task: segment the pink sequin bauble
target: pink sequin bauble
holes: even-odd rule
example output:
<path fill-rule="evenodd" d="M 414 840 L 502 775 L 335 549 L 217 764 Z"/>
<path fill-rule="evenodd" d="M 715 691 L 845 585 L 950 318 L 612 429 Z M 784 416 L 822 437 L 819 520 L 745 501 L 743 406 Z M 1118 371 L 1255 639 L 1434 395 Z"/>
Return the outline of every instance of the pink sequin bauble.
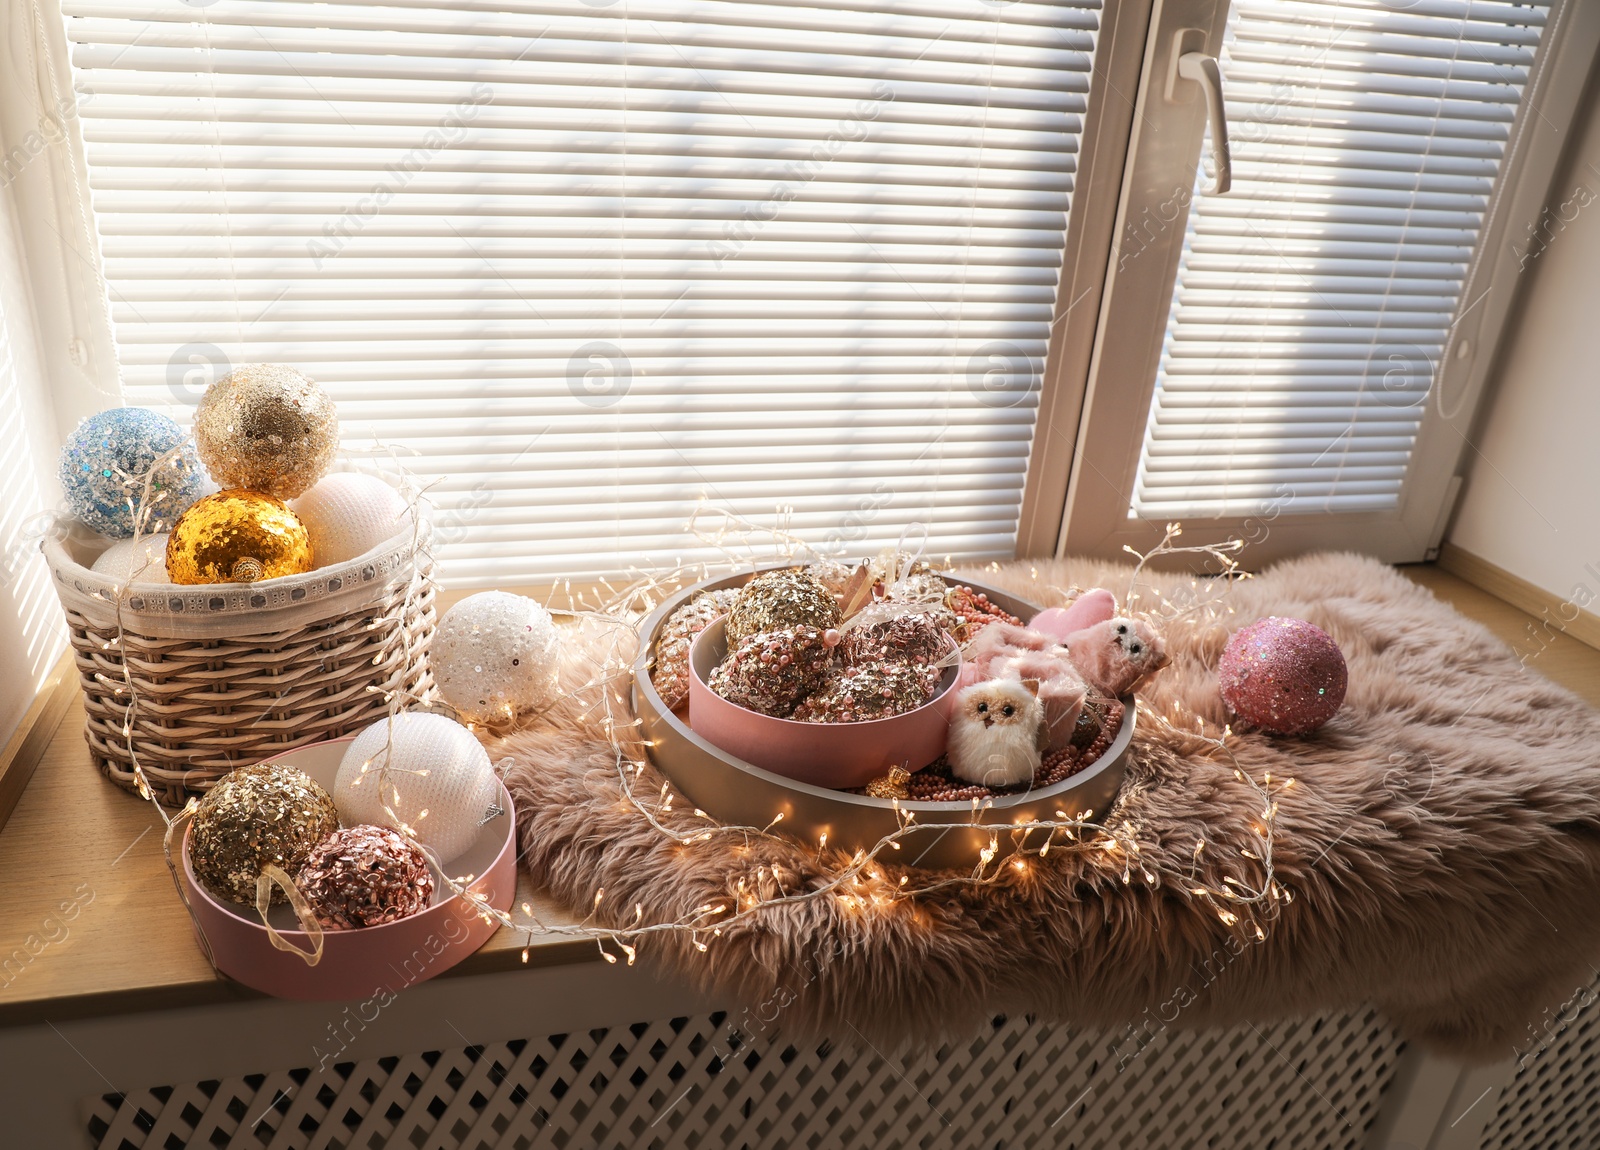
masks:
<path fill-rule="evenodd" d="M 1298 618 L 1270 617 L 1248 625 L 1232 636 L 1217 667 L 1223 700 L 1237 716 L 1274 734 L 1300 734 L 1316 730 L 1338 711 L 1346 693 L 1348 674 L 1344 657 L 1331 637 L 1315 625 Z"/>

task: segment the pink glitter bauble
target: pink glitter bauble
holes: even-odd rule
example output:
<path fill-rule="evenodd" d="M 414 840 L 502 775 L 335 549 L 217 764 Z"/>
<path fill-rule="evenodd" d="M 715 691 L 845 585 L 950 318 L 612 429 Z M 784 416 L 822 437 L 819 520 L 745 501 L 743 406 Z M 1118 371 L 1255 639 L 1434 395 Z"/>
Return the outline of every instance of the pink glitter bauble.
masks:
<path fill-rule="evenodd" d="M 1348 674 L 1344 657 L 1331 637 L 1313 624 L 1296 618 L 1270 617 L 1248 625 L 1232 636 L 1217 667 L 1222 699 L 1237 716 L 1274 734 L 1303 734 L 1317 729 L 1338 711 L 1346 693 Z"/>

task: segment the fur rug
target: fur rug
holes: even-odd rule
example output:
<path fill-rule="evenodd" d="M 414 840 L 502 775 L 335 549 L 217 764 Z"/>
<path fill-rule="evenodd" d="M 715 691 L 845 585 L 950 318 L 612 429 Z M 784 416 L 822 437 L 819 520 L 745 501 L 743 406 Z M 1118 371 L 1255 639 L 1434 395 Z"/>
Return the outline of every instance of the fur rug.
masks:
<path fill-rule="evenodd" d="M 1520 663 L 1498 640 L 1389 568 L 1353 555 L 1318 555 L 1283 563 L 1231 592 L 1228 628 L 1176 625 L 1167 634 L 1173 661 L 1141 695 L 1141 707 L 1165 710 L 1175 701 L 1219 725 L 1225 718 L 1213 671 L 1231 629 L 1268 614 L 1305 617 L 1332 634 L 1347 658 L 1351 684 L 1341 714 L 1310 738 L 1240 735 L 1235 754 L 1248 771 L 1299 780 L 1279 801 L 1275 874 L 1295 897 L 1271 917 L 1225 926 L 1207 903 L 1188 894 L 1192 876 L 1217 889 L 1224 875 L 1259 877 L 1258 865 L 1239 854 L 1258 803 L 1206 746 L 1141 723 L 1116 813 L 1136 826 L 1143 861 L 1159 882 L 1123 884 L 1121 864 L 1098 851 L 1059 850 L 985 889 L 957 887 L 865 915 L 829 898 L 779 908 L 718 938 L 704 955 L 678 932 L 646 937 L 640 954 L 749 1007 L 746 1019 L 776 1019 L 787 1033 L 861 1033 L 876 1042 L 968 1031 L 996 1013 L 1025 1013 L 1113 1029 L 1260 1022 L 1376 1003 L 1408 1036 L 1464 1058 L 1497 1059 L 1526 1044 L 1536 1014 L 1592 980 L 1600 950 L 1600 714 Z M 792 891 L 824 874 L 829 858 L 783 842 L 670 844 L 621 802 L 610 748 L 574 702 L 537 728 L 510 735 L 491 753 L 515 759 L 505 778 L 516 801 L 524 856 L 535 881 L 581 915 L 606 888 L 596 919 L 609 925 L 674 919 L 702 904 L 728 899 L 736 881 L 764 864 Z M 1050 606 L 1063 600 L 1057 587 L 1107 585 L 1123 593 L 1127 569 L 1073 560 L 1010 566 L 982 576 Z M 667 819 L 686 829 L 697 822 L 680 801 Z M 1152 575 L 1151 582 L 1176 591 L 1187 577 Z M 659 791 L 660 780 L 647 773 L 638 793 Z"/>

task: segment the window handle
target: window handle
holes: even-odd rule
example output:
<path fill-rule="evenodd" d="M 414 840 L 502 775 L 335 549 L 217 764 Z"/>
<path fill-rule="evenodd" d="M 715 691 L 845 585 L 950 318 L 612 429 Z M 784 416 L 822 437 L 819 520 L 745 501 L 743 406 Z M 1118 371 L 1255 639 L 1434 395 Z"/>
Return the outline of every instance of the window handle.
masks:
<path fill-rule="evenodd" d="M 1205 194 L 1223 194 L 1230 190 L 1232 179 L 1231 155 L 1219 64 L 1215 57 L 1201 52 L 1190 51 L 1180 55 L 1177 62 L 1177 73 L 1179 77 L 1199 83 L 1204 92 L 1211 135 L 1215 177 L 1214 184 Z"/>

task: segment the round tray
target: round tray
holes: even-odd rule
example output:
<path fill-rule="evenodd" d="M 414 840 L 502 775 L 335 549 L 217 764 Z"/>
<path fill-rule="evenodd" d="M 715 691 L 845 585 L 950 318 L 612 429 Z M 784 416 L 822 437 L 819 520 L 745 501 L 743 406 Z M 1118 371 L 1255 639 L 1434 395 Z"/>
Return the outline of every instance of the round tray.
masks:
<path fill-rule="evenodd" d="M 899 826 L 892 801 L 810 785 L 760 768 L 720 750 L 697 734 L 666 706 L 650 681 L 649 668 L 658 629 L 675 608 L 703 591 L 741 586 L 755 571 L 704 581 L 666 598 L 641 626 L 641 648 L 634 667 L 633 701 L 653 763 L 696 806 L 725 824 L 765 826 L 782 813 L 781 830 L 813 846 L 826 834 L 828 845 L 846 850 L 868 849 Z M 1122 727 L 1106 752 L 1086 769 L 1057 784 L 1034 791 L 996 797 L 976 812 L 971 801 L 943 802 L 901 801 L 900 808 L 914 813 L 918 826 L 904 837 L 893 861 L 928 868 L 970 868 L 994 838 L 1000 858 L 1015 849 L 1014 836 L 1002 832 L 1008 826 L 1037 819 L 1055 819 L 1059 810 L 1074 817 L 1088 811 L 1105 813 L 1117 793 L 1135 726 L 1137 704 L 1131 695 L 1122 698 L 1125 709 Z M 1039 606 L 977 580 L 962 578 L 963 583 L 987 594 L 996 605 L 1025 620 L 1037 613 Z M 771 564 L 759 571 L 793 564 Z"/>
<path fill-rule="evenodd" d="M 189 826 L 182 843 L 182 873 L 189 899 L 218 970 L 242 983 L 278 998 L 327 1001 L 366 1000 L 398 992 L 451 968 L 476 950 L 498 929 L 445 887 L 436 868 L 434 902 L 428 908 L 396 922 L 353 930 L 325 931 L 323 956 L 316 966 L 308 966 L 300 956 L 274 948 L 254 908 L 215 899 L 193 873 L 189 855 Z M 483 894 L 494 908 L 509 911 L 515 896 L 516 856 L 513 805 L 502 783 L 498 801 L 502 812 L 483 824 L 472 847 L 446 865 L 453 876 L 477 875 L 467 889 Z M 322 742 L 293 750 L 265 761 L 295 766 L 331 792 L 341 758 L 353 737 Z M 309 952 L 310 942 L 288 904 L 271 907 L 268 918 L 281 935 L 296 947 Z"/>

